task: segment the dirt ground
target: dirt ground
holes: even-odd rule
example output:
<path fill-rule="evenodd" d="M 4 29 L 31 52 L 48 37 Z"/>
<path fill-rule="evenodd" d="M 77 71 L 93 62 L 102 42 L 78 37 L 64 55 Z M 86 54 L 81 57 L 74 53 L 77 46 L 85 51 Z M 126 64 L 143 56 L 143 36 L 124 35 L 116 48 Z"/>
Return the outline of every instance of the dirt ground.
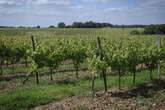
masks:
<path fill-rule="evenodd" d="M 34 108 L 31 110 L 73 110 L 71 109 L 78 110 L 87 110 L 87 109 L 91 110 L 165 110 L 165 82 L 163 81 L 158 81 L 160 82 L 156 82 L 144 85 L 139 87 L 129 88 L 123 88 L 119 91 L 117 88 L 113 88 L 109 89 L 107 93 L 105 93 L 102 91 L 97 92 L 96 96 L 93 99 L 92 95 L 88 97 L 69 97 L 62 100 L 53 102 L 46 105 L 41 105 Z M 85 108 L 87 108 L 86 109 L 82 109 Z"/>

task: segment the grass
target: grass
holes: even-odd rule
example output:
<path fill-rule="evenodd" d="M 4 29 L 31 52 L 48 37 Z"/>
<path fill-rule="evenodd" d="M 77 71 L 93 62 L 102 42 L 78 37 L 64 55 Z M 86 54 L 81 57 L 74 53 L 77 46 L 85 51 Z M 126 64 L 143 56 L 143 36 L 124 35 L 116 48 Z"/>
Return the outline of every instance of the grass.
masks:
<path fill-rule="evenodd" d="M 45 104 L 53 101 L 57 101 L 62 99 L 66 97 L 75 96 L 79 97 L 90 96 L 91 82 L 91 80 L 89 76 L 79 79 L 73 82 L 59 83 L 56 81 L 52 81 L 48 80 L 49 76 L 44 76 L 39 79 L 41 80 L 39 85 L 35 85 L 35 83 L 34 78 L 31 78 L 28 84 L 23 87 L 14 89 L 15 90 L 10 90 L 6 92 L 1 91 L 0 94 L 0 109 L 3 110 L 18 110 L 16 109 L 23 110 L 28 109 L 38 105 Z M 137 73 L 136 82 L 136 86 L 151 82 L 151 81 L 148 76 L 149 71 L 147 70 L 143 70 L 145 71 L 139 72 Z M 121 84 L 122 87 L 133 87 L 132 81 L 132 77 L 131 73 L 127 73 L 122 79 Z M 118 76 L 116 75 L 110 75 L 112 76 L 108 76 L 107 83 L 108 81 L 108 88 L 116 87 L 118 85 L 117 82 Z M 103 81 L 101 78 L 97 78 L 95 84 L 95 90 L 98 91 L 103 89 Z M 144 94 L 146 95 L 151 95 L 155 92 L 150 91 L 146 93 Z M 158 76 L 154 73 L 156 73 L 156 69 L 153 73 L 153 77 L 155 78 Z M 162 69 L 163 72 L 165 72 L 165 69 Z M 73 75 L 72 71 L 70 74 Z M 143 95 L 139 94 L 142 95 L 138 97 L 140 97 Z"/>
<path fill-rule="evenodd" d="M 24 74 L 28 73 L 30 68 L 28 67 L 23 67 L 25 66 L 16 67 L 15 65 L 14 69 L 14 73 L 12 67 L 3 68 L 3 75 L 11 75 L 21 73 L 26 73 Z"/>
<path fill-rule="evenodd" d="M 4 80 L 0 81 L 1 83 L 0 84 L 0 88 L 7 87 L 12 87 L 18 85 L 18 84 L 21 85 L 25 78 L 21 77 L 19 78 L 15 78 L 9 81 L 8 80 Z M 53 74 L 53 78 L 56 79 L 65 78 L 63 77 L 71 76 L 75 75 L 75 72 L 68 72 L 64 73 L 57 73 Z M 47 85 L 48 85 L 50 84 L 55 82 L 50 81 L 50 76 L 48 75 L 44 75 L 46 76 L 39 77 L 40 85 L 46 84 Z M 30 77 L 28 81 L 26 83 L 27 86 L 34 85 L 35 83 L 35 78 L 34 77 Z"/>
<path fill-rule="evenodd" d="M 14 71 L 13 73 L 13 69 L 10 65 L 10 67 L 7 67 L 3 68 L 3 75 L 8 75 L 19 74 L 17 73 L 21 74 L 25 74 L 29 73 L 31 69 L 30 70 L 30 66 L 25 67 L 27 66 L 16 66 L 14 67 Z M 74 65 L 71 63 L 67 64 L 64 64 L 66 65 L 62 64 L 60 65 L 58 69 L 62 69 L 61 70 L 74 68 Z M 46 67 L 39 69 L 39 72 L 49 72 L 50 70 Z M 79 66 L 82 67 L 83 67 L 87 65 L 86 61 L 85 63 L 83 63 Z"/>
<path fill-rule="evenodd" d="M 79 40 L 80 37 L 86 39 L 94 39 L 98 37 L 98 36 L 103 37 L 107 39 L 115 39 L 119 40 L 121 38 L 131 38 L 139 40 L 141 39 L 144 40 L 154 39 L 154 40 L 159 37 L 164 38 L 165 36 L 163 35 L 131 35 L 130 32 L 135 29 L 128 28 L 124 29 L 125 30 L 118 28 L 103 28 L 99 29 L 89 28 L 85 29 L 79 28 L 80 29 L 73 28 L 75 29 L 24 29 L 8 28 L 2 29 L 4 28 L 0 28 L 0 39 L 3 39 L 10 40 L 11 38 L 19 40 L 29 42 L 30 44 L 31 40 L 30 38 L 31 34 L 35 36 L 36 39 L 42 42 L 47 45 L 48 41 L 50 45 L 50 43 L 54 43 L 54 40 L 57 39 L 64 39 L 62 38 L 69 39 L 75 39 Z M 138 29 L 136 30 L 143 31 L 143 29 L 142 29 Z"/>

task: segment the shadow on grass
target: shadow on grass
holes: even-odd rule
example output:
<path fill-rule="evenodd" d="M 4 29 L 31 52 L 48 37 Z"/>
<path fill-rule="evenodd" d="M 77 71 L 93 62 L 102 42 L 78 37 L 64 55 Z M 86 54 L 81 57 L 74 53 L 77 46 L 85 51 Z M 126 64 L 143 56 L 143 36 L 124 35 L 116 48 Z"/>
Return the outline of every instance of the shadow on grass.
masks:
<path fill-rule="evenodd" d="M 153 95 L 157 92 L 161 90 L 164 90 L 165 88 L 165 81 L 161 80 L 154 80 L 152 83 L 148 84 L 144 84 L 140 85 L 135 88 L 131 88 L 127 90 L 122 90 L 119 92 L 114 92 L 116 93 L 110 92 L 112 98 L 113 97 L 119 97 L 124 99 L 136 97 L 140 97 L 138 96 L 145 98 L 149 98 L 153 97 Z"/>
<path fill-rule="evenodd" d="M 55 82 L 58 84 L 71 84 L 75 85 L 76 84 L 75 81 L 65 80 L 60 80 Z"/>
<path fill-rule="evenodd" d="M 59 84 L 71 84 L 75 85 L 81 80 L 82 81 L 91 80 L 91 76 L 87 76 L 89 75 L 78 78 L 75 78 L 77 76 L 74 75 L 70 76 L 74 78 L 68 78 L 67 77 L 59 80 L 56 80 L 56 83 Z"/>

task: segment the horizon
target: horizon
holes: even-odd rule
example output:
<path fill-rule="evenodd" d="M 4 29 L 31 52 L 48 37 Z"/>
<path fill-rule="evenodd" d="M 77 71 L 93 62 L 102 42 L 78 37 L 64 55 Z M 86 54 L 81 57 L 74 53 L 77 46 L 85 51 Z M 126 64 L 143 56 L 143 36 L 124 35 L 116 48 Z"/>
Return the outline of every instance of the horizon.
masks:
<path fill-rule="evenodd" d="M 42 26 L 38 25 L 34 26 L 22 26 L 24 25 L 16 26 L 8 26 L 0 25 L 0 29 L 1 27 L 8 28 L 37 28 L 37 26 L 41 26 L 38 28 L 49 28 L 50 26 L 54 26 L 54 28 L 58 28 L 58 26 L 51 25 L 47 26 Z M 111 24 L 114 26 L 123 26 L 121 25 L 125 26 L 129 26 L 140 25 L 144 26 L 155 25 L 165 25 L 163 24 L 128 24 L 130 25 L 126 24 Z M 84 21 L 86 22 L 81 22 L 84 23 L 89 21 Z M 102 22 L 96 22 L 99 23 L 104 23 Z M 71 25 L 74 23 L 69 24 Z M 76 20 L 75 22 L 77 22 Z M 66 26 L 68 26 L 67 24 Z M 59 21 L 59 23 L 60 23 L 60 22 Z M 65 23 L 65 22 L 64 21 L 64 23 Z M 66 28 L 66 27 L 65 26 L 65 28 Z M 73 27 L 72 26 L 72 28 L 73 28 Z M 83 27 L 82 26 L 82 28 L 83 28 Z M 103 26 L 103 28 L 104 28 L 104 27 Z"/>
<path fill-rule="evenodd" d="M 140 25 L 161 24 L 165 24 L 165 11 L 164 13 L 165 7 L 165 1 L 163 0 L 133 0 L 135 1 L 129 0 L 59 0 L 5 0 L 0 0 L 0 26 L 18 27 L 21 26 L 30 27 L 34 27 L 38 25 L 42 27 L 48 27 L 52 25 L 56 27 L 59 22 L 63 22 L 67 25 L 71 25 L 74 21 L 81 22 L 91 21 L 98 22 L 103 22 L 110 23 L 114 25 L 123 25 L 121 24 L 128 25 Z"/>

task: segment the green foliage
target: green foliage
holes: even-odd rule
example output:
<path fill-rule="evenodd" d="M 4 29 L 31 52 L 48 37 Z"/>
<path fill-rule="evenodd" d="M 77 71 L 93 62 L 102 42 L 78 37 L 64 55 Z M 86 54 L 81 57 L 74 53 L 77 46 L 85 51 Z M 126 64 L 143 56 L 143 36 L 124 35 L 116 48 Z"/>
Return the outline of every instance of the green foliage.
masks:
<path fill-rule="evenodd" d="M 29 54 L 28 55 L 28 51 L 30 48 L 27 43 L 19 41 L 14 41 L 16 40 L 11 41 L 11 40 L 9 41 L 5 40 L 1 40 L 0 43 L 1 41 L 0 46 L 0 52 L 1 50 L 0 57 L 0 61 L 2 61 L 6 63 L 16 63 L 20 61 L 20 60 L 24 58 L 25 59 L 27 59 Z"/>
<path fill-rule="evenodd" d="M 82 43 L 85 41 L 81 40 L 80 41 L 76 42 L 78 41 L 71 41 L 70 46 L 71 47 L 69 51 L 70 53 L 70 59 L 72 59 L 74 65 L 76 66 L 80 66 L 81 62 L 82 64 L 86 58 L 86 49 L 84 44 Z"/>
<path fill-rule="evenodd" d="M 133 30 L 129 33 L 132 35 L 140 35 L 141 33 L 137 30 Z"/>
<path fill-rule="evenodd" d="M 165 24 L 160 24 L 162 25 L 152 25 L 145 27 L 144 32 L 144 34 L 165 34 Z"/>
<path fill-rule="evenodd" d="M 113 25 L 109 23 L 99 23 L 91 21 L 88 21 L 83 23 L 81 22 L 73 22 L 73 24 L 69 27 L 76 28 L 99 28 L 108 27 L 112 27 Z"/>
<path fill-rule="evenodd" d="M 108 66 L 107 62 L 103 60 L 102 61 L 99 56 L 98 58 L 95 54 L 92 58 L 88 58 L 88 63 L 89 63 L 88 67 L 92 74 L 94 74 L 96 77 L 98 74 L 102 74 L 102 70 L 105 71 L 107 70 Z"/>
<path fill-rule="evenodd" d="M 36 28 L 40 28 L 39 24 Z"/>
<path fill-rule="evenodd" d="M 63 54 L 58 47 L 53 46 L 49 47 L 51 48 L 45 49 L 45 54 L 46 52 L 45 56 L 46 60 L 45 58 L 45 66 L 49 67 L 51 69 L 56 69 L 59 65 L 61 62 L 62 60 L 63 62 L 63 57 L 62 56 Z"/>
<path fill-rule="evenodd" d="M 58 28 L 65 28 L 65 23 L 64 22 L 60 22 L 59 24 L 58 22 Z"/>
<path fill-rule="evenodd" d="M 55 26 L 51 25 L 50 24 L 49 28 L 55 28 Z"/>

